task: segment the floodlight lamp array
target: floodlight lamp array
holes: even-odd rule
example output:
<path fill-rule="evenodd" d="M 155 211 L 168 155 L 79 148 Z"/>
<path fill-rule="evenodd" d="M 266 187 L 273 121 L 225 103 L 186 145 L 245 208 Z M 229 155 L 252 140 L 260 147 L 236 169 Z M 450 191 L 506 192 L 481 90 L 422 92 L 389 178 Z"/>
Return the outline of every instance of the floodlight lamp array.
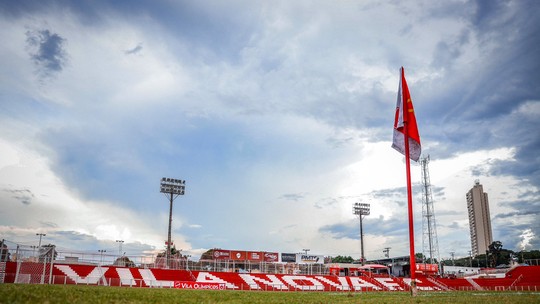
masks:
<path fill-rule="evenodd" d="M 353 211 L 355 215 L 370 215 L 370 204 L 362 203 L 355 203 L 353 207 Z"/>
<path fill-rule="evenodd" d="M 162 193 L 169 193 L 173 194 L 184 195 L 185 189 L 185 180 L 174 179 L 172 178 L 165 178 L 164 176 L 161 180 L 160 191 Z"/>

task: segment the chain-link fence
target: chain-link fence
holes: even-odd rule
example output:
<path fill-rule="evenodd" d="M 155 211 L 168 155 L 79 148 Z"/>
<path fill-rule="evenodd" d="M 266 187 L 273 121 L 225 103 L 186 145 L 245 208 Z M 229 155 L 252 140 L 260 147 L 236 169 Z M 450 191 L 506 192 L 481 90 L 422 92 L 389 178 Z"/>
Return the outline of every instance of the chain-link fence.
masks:
<path fill-rule="evenodd" d="M 323 264 L 309 264 L 283 263 L 259 261 L 260 262 L 249 261 L 227 260 L 201 260 L 197 261 L 191 260 L 186 256 L 174 257 L 170 257 L 168 264 L 165 257 L 161 255 L 152 255 L 138 256 L 113 254 L 103 251 L 94 252 L 65 250 L 59 250 L 53 245 L 45 245 L 38 248 L 35 246 L 22 246 L 18 245 L 10 248 L 4 245 L 0 247 L 0 262 L 5 262 L 10 261 L 14 262 L 51 263 L 76 264 L 85 265 L 108 266 L 130 267 L 139 268 L 150 268 L 182 270 L 220 272 L 255 273 L 286 274 L 325 275 L 329 274 L 328 268 Z"/>

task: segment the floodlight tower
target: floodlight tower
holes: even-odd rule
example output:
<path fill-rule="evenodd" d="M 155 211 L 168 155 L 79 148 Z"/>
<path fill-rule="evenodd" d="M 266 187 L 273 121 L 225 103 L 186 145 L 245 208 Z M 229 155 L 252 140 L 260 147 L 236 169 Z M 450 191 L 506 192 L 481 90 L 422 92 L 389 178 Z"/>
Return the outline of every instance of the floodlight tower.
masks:
<path fill-rule="evenodd" d="M 116 240 L 117 243 L 119 243 L 119 256 L 123 255 L 121 254 L 122 250 L 122 243 L 124 243 L 124 240 Z"/>
<path fill-rule="evenodd" d="M 363 232 L 362 217 L 370 214 L 370 204 L 360 203 L 355 203 L 353 206 L 353 214 L 358 215 L 359 217 L 360 234 L 361 248 L 361 264 L 364 265 L 365 258 L 364 253 Z"/>
<path fill-rule="evenodd" d="M 166 256 L 166 267 L 169 268 L 170 264 L 171 239 L 172 214 L 173 202 L 179 195 L 184 195 L 185 189 L 185 180 L 182 180 L 164 177 L 161 179 L 160 192 L 166 194 L 169 199 L 170 204 L 170 208 L 168 230 L 168 236 Z"/>
<path fill-rule="evenodd" d="M 41 246 L 42 237 L 46 236 L 46 234 L 42 233 L 36 233 L 36 236 L 39 236 L 39 241 L 38 248 L 42 247 Z"/>
<path fill-rule="evenodd" d="M 430 159 L 429 155 L 420 159 L 421 166 L 422 188 L 422 199 L 423 229 L 423 248 L 424 256 L 429 257 L 429 263 L 433 264 L 435 259 L 440 263 L 437 233 L 431 186 L 430 181 L 428 165 Z"/>

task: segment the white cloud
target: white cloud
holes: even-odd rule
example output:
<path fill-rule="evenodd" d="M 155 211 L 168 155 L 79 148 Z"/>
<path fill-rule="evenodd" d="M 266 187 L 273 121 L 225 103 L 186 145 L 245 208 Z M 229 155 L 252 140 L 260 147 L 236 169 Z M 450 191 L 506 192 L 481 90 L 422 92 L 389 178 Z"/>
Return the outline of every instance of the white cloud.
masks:
<path fill-rule="evenodd" d="M 12 157 L 2 159 L 0 166 L 0 186 L 3 190 L 0 194 L 0 199 L 3 206 L 2 220 L 3 224 L 0 228 L 4 233 L 19 227 L 26 227 L 30 230 L 37 232 L 47 230 L 52 235 L 59 231 L 72 231 L 95 237 L 98 240 L 114 240 L 121 239 L 127 242 L 139 242 L 162 248 L 160 227 L 165 232 L 164 225 L 152 225 L 148 218 L 134 210 L 118 207 L 114 202 L 81 200 L 76 193 L 67 188 L 55 174 L 51 171 L 47 160 L 34 152 L 0 139 L 0 154 Z M 13 190 L 24 189 L 33 195 L 29 204 L 23 204 L 13 196 Z M 77 248 L 77 243 L 65 240 L 59 246 Z M 179 235 L 177 243 L 184 247 L 191 247 Z"/>

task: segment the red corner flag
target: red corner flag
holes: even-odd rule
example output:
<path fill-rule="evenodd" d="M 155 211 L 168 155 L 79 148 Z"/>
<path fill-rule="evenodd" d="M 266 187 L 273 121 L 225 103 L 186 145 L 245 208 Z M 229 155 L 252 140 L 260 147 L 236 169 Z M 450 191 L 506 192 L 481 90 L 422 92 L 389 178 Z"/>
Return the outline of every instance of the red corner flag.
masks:
<path fill-rule="evenodd" d="M 394 126 L 393 141 L 392 147 L 401 153 L 405 155 L 407 186 L 407 198 L 409 230 L 410 264 L 411 292 L 414 297 L 416 294 L 416 262 L 414 244 L 413 204 L 412 203 L 412 186 L 410 172 L 410 160 L 418 161 L 421 153 L 420 138 L 415 118 L 413 105 L 405 78 L 403 66 L 400 70 L 400 82 L 398 92 Z"/>
<path fill-rule="evenodd" d="M 421 149 L 420 138 L 414 112 L 414 110 L 408 87 L 405 79 L 403 66 L 400 70 L 400 80 L 398 92 L 394 126 L 393 141 L 392 147 L 404 155 L 406 154 L 405 147 L 405 137 L 408 138 L 410 152 L 409 156 L 411 160 L 418 161 L 421 153 Z M 406 128 L 403 124 L 407 124 Z"/>

